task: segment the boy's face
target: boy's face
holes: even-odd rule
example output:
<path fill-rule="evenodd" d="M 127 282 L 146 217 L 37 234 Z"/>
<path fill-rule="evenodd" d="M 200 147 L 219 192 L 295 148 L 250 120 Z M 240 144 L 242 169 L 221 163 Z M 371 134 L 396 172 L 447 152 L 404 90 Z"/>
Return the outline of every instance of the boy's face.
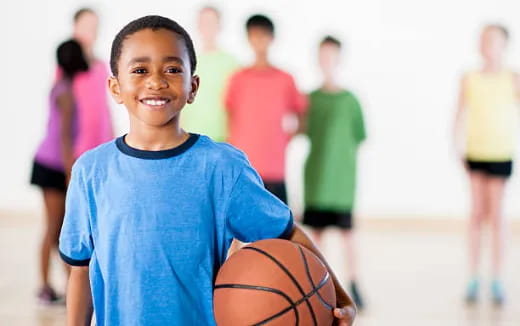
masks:
<path fill-rule="evenodd" d="M 247 32 L 248 36 L 248 40 L 252 48 L 256 55 L 260 54 L 264 55 L 267 53 L 268 49 L 271 44 L 273 39 L 273 35 L 269 31 L 264 28 L 258 27 L 251 27 Z"/>
<path fill-rule="evenodd" d="M 175 33 L 165 29 L 144 29 L 128 36 L 123 42 L 121 53 L 118 63 L 118 76 L 109 78 L 109 87 L 113 97 L 117 103 L 125 105 L 130 113 L 130 120 L 149 126 L 159 127 L 178 122 L 178 114 L 185 104 L 193 102 L 199 85 L 198 76 L 191 76 L 189 56 L 184 40 Z"/>
<path fill-rule="evenodd" d="M 98 26 L 98 18 L 96 14 L 92 12 L 83 12 L 78 18 L 74 25 L 73 37 L 86 49 L 92 49 L 97 38 Z"/>
<path fill-rule="evenodd" d="M 340 63 L 340 48 L 336 44 L 330 43 L 325 43 L 320 46 L 319 51 L 319 64 L 321 69 L 324 75 L 328 77 L 333 76 L 335 71 Z"/>
<path fill-rule="evenodd" d="M 217 13 L 214 10 L 206 8 L 201 11 L 199 15 L 198 24 L 198 29 L 202 39 L 208 41 L 214 42 L 220 29 L 220 20 Z"/>
<path fill-rule="evenodd" d="M 486 61 L 491 62 L 499 62 L 503 56 L 507 43 L 506 37 L 501 30 L 495 27 L 486 27 L 482 32 L 480 42 L 480 51 L 482 56 Z"/>

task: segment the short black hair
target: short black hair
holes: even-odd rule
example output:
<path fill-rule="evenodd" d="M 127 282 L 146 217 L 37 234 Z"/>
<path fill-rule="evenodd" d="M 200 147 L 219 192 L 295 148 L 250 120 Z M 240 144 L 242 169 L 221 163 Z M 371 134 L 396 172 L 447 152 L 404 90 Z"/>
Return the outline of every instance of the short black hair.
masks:
<path fill-rule="evenodd" d="M 326 44 L 331 44 L 336 46 L 339 48 L 343 47 L 342 46 L 341 42 L 336 38 L 330 35 L 328 35 L 324 37 L 320 43 L 320 46 L 322 46 Z"/>
<path fill-rule="evenodd" d="M 76 23 L 83 14 L 88 13 L 96 14 L 96 13 L 92 8 L 84 7 L 85 8 L 80 8 L 80 9 L 76 11 L 73 17 L 73 21 Z"/>
<path fill-rule="evenodd" d="M 59 66 L 67 78 L 73 78 L 78 72 L 87 71 L 88 69 L 88 64 L 86 60 L 82 49 L 79 43 L 73 39 L 69 39 L 58 46 L 56 53 L 57 61 Z"/>
<path fill-rule="evenodd" d="M 165 29 L 173 32 L 180 36 L 184 40 L 188 53 L 190 62 L 191 74 L 195 72 L 197 63 L 195 49 L 191 38 L 185 29 L 176 22 L 168 18 L 156 15 L 149 15 L 137 19 L 129 23 L 121 29 L 121 31 L 117 34 L 112 43 L 110 62 L 111 71 L 114 76 L 118 76 L 118 69 L 117 65 L 121 55 L 123 42 L 128 36 L 145 29 L 153 29 L 151 30 Z"/>
<path fill-rule="evenodd" d="M 270 33 L 272 35 L 274 35 L 274 25 L 272 21 L 268 17 L 264 15 L 257 14 L 252 16 L 247 20 L 246 25 L 246 30 L 248 31 L 252 28 L 260 28 L 264 29 Z"/>
<path fill-rule="evenodd" d="M 503 25 L 495 23 L 491 24 L 487 24 L 485 27 L 485 29 L 492 28 L 498 29 L 504 36 L 506 41 L 508 41 L 510 37 L 510 34 L 508 28 Z"/>

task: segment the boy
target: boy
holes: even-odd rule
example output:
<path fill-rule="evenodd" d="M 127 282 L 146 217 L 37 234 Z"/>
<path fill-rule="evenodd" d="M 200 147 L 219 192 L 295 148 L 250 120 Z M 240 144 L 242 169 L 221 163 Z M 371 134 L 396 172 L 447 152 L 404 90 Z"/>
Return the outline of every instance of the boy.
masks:
<path fill-rule="evenodd" d="M 131 22 L 121 30 L 113 41 L 111 55 L 111 68 L 113 75 L 109 80 L 109 89 L 116 102 L 124 104 L 129 113 L 130 129 L 128 134 L 86 153 L 75 164 L 67 197 L 66 215 L 60 239 L 61 257 L 72 266 L 67 299 L 68 325 L 89 325 L 93 309 L 98 325 L 214 325 L 212 306 L 213 281 L 220 266 L 224 261 L 229 244 L 234 237 L 247 242 L 266 238 L 285 237 L 318 252 L 299 227 L 293 225 L 291 213 L 287 207 L 264 189 L 258 176 L 241 152 L 226 144 L 212 142 L 208 137 L 187 133 L 179 127 L 179 113 L 186 103 L 193 103 L 199 84 L 199 77 L 195 76 L 196 58 L 191 38 L 183 28 L 169 19 L 158 16 L 146 16 Z M 352 325 L 356 307 L 331 273 L 336 285 L 338 308 L 333 311 L 341 325 Z"/>
<path fill-rule="evenodd" d="M 246 23 L 247 34 L 249 42 L 254 52 L 255 60 L 252 66 L 240 70 L 231 78 L 226 97 L 226 105 L 229 115 L 229 142 L 245 152 L 248 156 L 253 166 L 259 173 L 267 189 L 283 201 L 287 202 L 285 183 L 285 151 L 291 135 L 297 130 L 288 130 L 286 122 L 291 115 L 301 116 L 306 106 L 306 100 L 297 90 L 293 79 L 289 74 L 273 66 L 269 61 L 268 54 L 269 48 L 274 38 L 274 26 L 270 19 L 261 15 L 253 15 Z"/>
<path fill-rule="evenodd" d="M 205 134 L 215 141 L 222 142 L 226 140 L 227 136 L 227 119 L 223 101 L 224 89 L 232 73 L 237 69 L 238 65 L 235 59 L 229 54 L 219 48 L 218 43 L 218 35 L 221 25 L 221 14 L 216 8 L 207 6 L 200 10 L 198 18 L 198 30 L 201 37 L 202 46 L 201 50 L 202 54 L 198 54 L 198 75 L 204 80 L 198 91 L 196 101 L 188 107 L 183 112 L 181 121 L 183 128 L 192 132 Z"/>
<path fill-rule="evenodd" d="M 305 167 L 305 209 L 303 223 L 314 228 L 315 239 L 319 242 L 323 229 L 330 226 L 340 227 L 343 231 L 350 283 L 350 292 L 358 308 L 363 308 L 363 302 L 355 281 L 356 277 L 356 265 L 352 224 L 352 211 L 354 206 L 357 151 L 359 145 L 366 137 L 361 107 L 355 96 L 350 92 L 340 87 L 336 80 L 336 75 L 340 61 L 341 49 L 341 43 L 335 38 L 328 36 L 321 41 L 319 49 L 319 61 L 324 77 L 324 81 L 321 88 L 311 93 L 309 97 L 310 103 L 307 122 L 307 134 L 310 140 L 311 148 Z"/>
<path fill-rule="evenodd" d="M 492 275 L 491 292 L 494 303 L 503 304 L 505 296 L 501 278 L 502 271 L 505 225 L 502 213 L 502 206 L 507 180 L 511 177 L 518 127 L 518 105 L 520 98 L 520 76 L 506 67 L 504 60 L 509 34 L 505 27 L 493 24 L 485 26 L 481 32 L 480 49 L 483 60 L 482 67 L 464 75 L 461 82 L 460 93 L 455 125 L 456 145 L 459 140 L 465 142 L 465 149 L 458 149 L 459 158 L 463 161 L 469 176 L 471 188 L 471 215 L 469 223 L 469 248 L 470 280 L 467 286 L 466 301 L 471 304 L 478 300 L 479 286 L 479 267 L 482 225 L 488 219 L 491 228 L 492 260 Z M 463 128 L 463 117 L 465 124 Z"/>

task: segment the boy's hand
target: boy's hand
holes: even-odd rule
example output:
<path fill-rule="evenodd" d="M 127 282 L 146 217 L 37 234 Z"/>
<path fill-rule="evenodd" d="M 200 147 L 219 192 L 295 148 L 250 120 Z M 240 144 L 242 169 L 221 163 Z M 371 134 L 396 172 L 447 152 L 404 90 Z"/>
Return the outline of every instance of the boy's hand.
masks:
<path fill-rule="evenodd" d="M 338 307 L 333 310 L 334 318 L 333 326 L 352 326 L 356 313 L 356 307 L 353 301 L 347 293 L 345 292 L 334 273 L 320 252 L 314 245 L 312 241 L 296 223 L 289 239 L 299 244 L 308 249 L 320 258 L 327 268 L 332 278 L 334 284 L 336 295 L 336 305 Z"/>
<path fill-rule="evenodd" d="M 355 309 L 351 306 L 344 306 L 346 307 L 342 307 L 336 308 L 334 310 L 334 317 L 335 317 L 333 325 L 336 326 L 351 326 L 353 323 L 355 315 Z"/>
<path fill-rule="evenodd" d="M 354 303 L 347 293 L 345 292 L 339 284 L 335 284 L 336 290 L 337 303 L 336 304 L 337 308 L 335 308 L 333 312 L 334 314 L 334 319 L 333 326 L 350 326 L 353 324 L 356 314 L 356 307 Z"/>

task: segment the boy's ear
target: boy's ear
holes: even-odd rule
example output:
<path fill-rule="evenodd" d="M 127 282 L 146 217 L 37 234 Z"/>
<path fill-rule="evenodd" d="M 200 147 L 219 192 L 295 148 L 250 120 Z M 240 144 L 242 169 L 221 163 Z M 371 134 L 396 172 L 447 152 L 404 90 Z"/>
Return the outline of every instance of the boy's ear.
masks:
<path fill-rule="evenodd" d="M 191 88 L 190 92 L 188 96 L 187 102 L 188 104 L 192 104 L 194 101 L 198 90 L 200 85 L 200 80 L 199 76 L 195 75 L 191 77 Z"/>
<path fill-rule="evenodd" d="M 112 76 L 108 78 L 108 87 L 111 94 L 116 103 L 121 104 L 123 103 L 120 93 L 120 88 L 119 83 L 116 77 Z"/>

